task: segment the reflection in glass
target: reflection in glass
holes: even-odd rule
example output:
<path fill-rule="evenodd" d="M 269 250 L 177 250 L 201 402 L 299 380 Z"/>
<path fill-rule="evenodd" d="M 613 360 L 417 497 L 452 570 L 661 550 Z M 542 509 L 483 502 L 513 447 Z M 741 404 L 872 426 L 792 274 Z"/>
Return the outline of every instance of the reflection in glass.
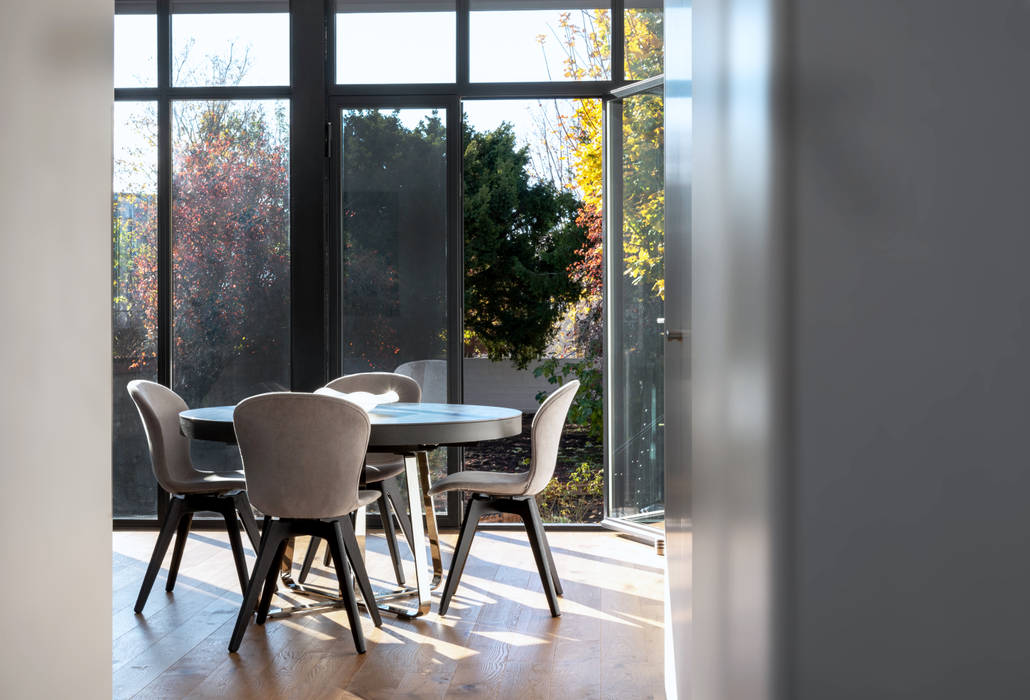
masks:
<path fill-rule="evenodd" d="M 156 514 L 156 484 L 152 473 L 146 439 L 136 410 L 126 390 L 127 382 L 137 379 L 157 380 L 157 227 L 156 204 L 157 180 L 157 112 L 155 102 L 116 102 L 114 106 L 113 151 L 112 271 L 113 455 L 113 510 L 115 517 L 150 517 Z"/>
<path fill-rule="evenodd" d="M 289 121 L 287 100 L 239 101 L 198 100 L 173 102 L 172 242 L 173 302 L 172 387 L 192 406 L 233 404 L 250 395 L 289 388 L 290 272 L 289 237 Z M 236 463 L 236 450 L 226 450 L 224 465 Z M 224 460 L 212 457 L 198 460 L 202 467 Z"/>
<path fill-rule="evenodd" d="M 114 20 L 114 87 L 120 88 L 153 87 L 157 85 L 156 55 L 157 51 L 157 21 L 154 6 L 150 3 L 147 13 L 131 14 L 116 14 Z"/>
<path fill-rule="evenodd" d="M 622 233 L 613 242 L 610 294 L 610 414 L 611 452 L 609 493 L 610 517 L 625 517 L 641 523 L 660 522 L 664 515 L 664 420 L 663 416 L 664 324 L 664 159 L 663 102 L 662 94 L 640 94 L 625 98 L 622 104 L 622 149 L 621 216 L 613 217 L 613 229 Z"/>
<path fill-rule="evenodd" d="M 630 80 L 640 80 L 664 73 L 664 60 L 663 9 L 661 0 L 627 0 L 625 12 L 625 79 Z"/>
<path fill-rule="evenodd" d="M 263 13 L 238 12 L 234 13 L 208 13 L 198 12 L 205 4 L 197 2 L 173 2 L 172 27 L 173 85 L 177 87 L 212 86 L 265 86 L 288 85 L 290 80 L 290 57 L 289 16 L 287 12 Z"/>
<path fill-rule="evenodd" d="M 342 84 L 399 83 L 446 83 L 455 81 L 456 50 L 456 17 L 454 0 L 439 0 L 418 3 L 390 1 L 370 2 L 366 0 L 336 0 L 336 82 Z"/>
<path fill-rule="evenodd" d="M 397 110 L 347 110 L 342 113 L 341 212 L 342 271 L 341 290 L 341 360 L 343 374 L 370 371 L 392 371 L 409 361 L 446 358 L 447 328 L 447 235 L 446 116 L 432 109 L 410 108 Z M 446 451 L 438 450 L 430 454 L 434 480 L 446 474 Z M 438 499 L 436 507 L 446 511 L 446 497 Z"/>
<path fill-rule="evenodd" d="M 474 82 L 560 81 L 565 80 L 604 80 L 610 78 L 610 3 L 603 0 L 581 3 L 558 0 L 470 0 L 470 80 Z"/>

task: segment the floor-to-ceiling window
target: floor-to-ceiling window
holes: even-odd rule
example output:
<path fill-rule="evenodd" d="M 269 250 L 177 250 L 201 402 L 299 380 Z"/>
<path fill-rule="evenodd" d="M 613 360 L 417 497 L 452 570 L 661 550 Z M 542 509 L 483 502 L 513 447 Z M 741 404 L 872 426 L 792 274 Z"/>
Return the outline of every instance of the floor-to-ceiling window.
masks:
<path fill-rule="evenodd" d="M 427 393 L 440 400 L 506 404 L 533 411 L 540 396 L 571 377 L 583 381 L 553 487 L 546 495 L 545 517 L 553 521 L 598 521 L 604 516 L 603 105 L 617 89 L 661 59 L 661 6 L 596 0 L 337 0 L 318 4 L 275 0 L 121 0 L 117 3 L 113 283 L 115 388 L 115 517 L 154 517 L 160 498 L 150 473 L 145 440 L 123 384 L 137 376 L 169 384 L 192 405 L 230 404 L 250 394 L 280 388 L 309 390 L 338 374 L 421 365 Z M 516 441 L 464 456 L 455 448 L 432 456 L 436 476 L 470 465 L 525 469 L 526 447 Z M 234 449 L 197 445 L 194 455 L 202 466 L 233 464 Z M 444 522 L 456 520 L 457 496 L 437 502 Z"/>
<path fill-rule="evenodd" d="M 169 385 L 191 405 L 232 404 L 251 394 L 290 386 L 290 110 L 289 3 L 176 1 L 117 3 L 115 22 L 115 94 L 113 212 L 114 512 L 116 517 L 153 517 L 159 503 L 139 420 L 124 388 L 128 380 L 140 377 Z M 236 451 L 222 446 L 195 443 L 194 458 L 202 466 L 223 467 L 239 463 Z"/>

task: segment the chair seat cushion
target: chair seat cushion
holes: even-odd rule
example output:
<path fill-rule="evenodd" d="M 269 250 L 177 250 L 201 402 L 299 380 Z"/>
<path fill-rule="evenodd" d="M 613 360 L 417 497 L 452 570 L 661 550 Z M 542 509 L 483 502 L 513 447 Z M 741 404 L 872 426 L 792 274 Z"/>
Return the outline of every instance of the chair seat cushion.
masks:
<path fill-rule="evenodd" d="M 369 490 L 358 490 L 358 507 L 367 505 L 377 500 L 380 496 L 380 492 Z"/>
<path fill-rule="evenodd" d="M 214 493 L 223 493 L 231 491 L 247 489 L 243 471 L 213 472 L 198 471 L 196 478 L 183 482 L 176 482 L 174 492 L 179 493 L 207 494 Z"/>
<path fill-rule="evenodd" d="M 462 471 L 447 476 L 435 483 L 430 490 L 430 494 L 434 495 L 454 490 L 460 490 L 499 496 L 524 495 L 528 484 L 528 472 L 512 473 L 481 471 Z"/>
<path fill-rule="evenodd" d="M 404 458 L 398 455 L 381 453 L 370 453 L 366 455 L 366 460 L 362 478 L 363 483 L 377 483 L 401 474 L 404 470 Z"/>

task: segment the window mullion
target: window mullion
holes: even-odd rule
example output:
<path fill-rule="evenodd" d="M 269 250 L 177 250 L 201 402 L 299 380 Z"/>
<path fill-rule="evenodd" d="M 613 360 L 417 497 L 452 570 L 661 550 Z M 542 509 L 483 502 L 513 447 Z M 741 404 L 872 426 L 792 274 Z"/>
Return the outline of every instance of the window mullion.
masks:
<path fill-rule="evenodd" d="M 457 0 L 456 9 L 457 26 L 456 31 L 456 54 L 457 66 L 456 74 L 458 93 L 461 94 L 466 91 L 469 83 L 469 75 L 470 65 L 469 61 L 470 21 L 469 15 L 470 9 L 470 0 Z"/>
<path fill-rule="evenodd" d="M 157 40 L 158 95 L 157 110 L 158 141 L 157 233 L 158 237 L 157 324 L 157 374 L 159 383 L 171 387 L 172 288 L 171 233 L 171 165 L 170 102 L 168 94 L 171 77 L 171 53 L 170 0 L 157 0 Z M 168 506 L 167 494 L 157 485 L 158 519 L 163 518 Z"/>

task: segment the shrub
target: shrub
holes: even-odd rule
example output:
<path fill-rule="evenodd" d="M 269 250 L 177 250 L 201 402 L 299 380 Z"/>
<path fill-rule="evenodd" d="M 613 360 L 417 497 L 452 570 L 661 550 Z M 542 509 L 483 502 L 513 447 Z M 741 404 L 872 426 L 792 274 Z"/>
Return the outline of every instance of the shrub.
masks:
<path fill-rule="evenodd" d="M 547 486 L 537 497 L 542 519 L 546 522 L 585 522 L 593 510 L 600 510 L 603 503 L 603 468 L 599 465 L 593 465 L 583 461 L 569 476 L 567 480 L 563 482 L 553 478 Z"/>
<path fill-rule="evenodd" d="M 549 383 L 561 386 L 572 377 L 581 381 L 581 386 L 570 409 L 568 418 L 571 423 L 586 427 L 590 440 L 600 443 L 603 438 L 603 408 L 602 377 L 600 368 L 590 359 L 562 363 L 556 358 L 551 358 L 542 362 L 534 371 L 534 376 L 545 376 Z M 543 403 L 549 392 L 539 392 L 536 396 L 537 401 Z"/>

